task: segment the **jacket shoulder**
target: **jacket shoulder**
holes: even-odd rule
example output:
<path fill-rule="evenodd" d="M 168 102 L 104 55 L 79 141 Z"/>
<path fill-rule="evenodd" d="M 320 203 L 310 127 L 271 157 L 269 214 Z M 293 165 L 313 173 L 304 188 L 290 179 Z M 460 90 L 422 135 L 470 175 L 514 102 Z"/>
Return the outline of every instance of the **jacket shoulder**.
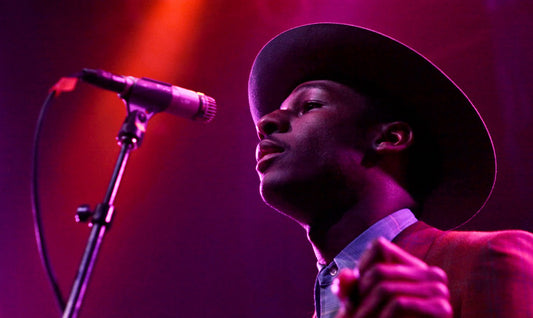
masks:
<path fill-rule="evenodd" d="M 533 234 L 519 230 L 507 230 L 492 232 L 466 232 L 456 231 L 442 232 L 440 236 L 436 238 L 427 255 L 427 263 L 433 265 L 441 267 L 448 275 L 449 285 L 454 311 L 461 317 L 533 317 L 533 277 Z"/>
<path fill-rule="evenodd" d="M 533 264 L 533 234 L 522 230 L 506 230 L 502 231 L 487 232 L 465 231 L 440 231 L 429 248 L 425 258 L 426 262 L 437 265 L 440 267 L 452 269 L 459 267 L 465 270 L 469 268 L 474 268 L 486 263 L 500 266 L 513 266 L 517 263 L 527 262 Z"/>
<path fill-rule="evenodd" d="M 533 234 L 522 230 L 505 230 L 503 231 L 486 232 L 466 231 L 444 231 L 436 238 L 432 247 L 432 252 L 438 254 L 440 249 L 443 252 L 449 253 L 453 251 L 458 252 L 466 252 L 472 256 L 479 254 L 485 254 L 495 256 L 499 254 L 525 253 L 524 256 L 528 253 L 533 253 Z"/>

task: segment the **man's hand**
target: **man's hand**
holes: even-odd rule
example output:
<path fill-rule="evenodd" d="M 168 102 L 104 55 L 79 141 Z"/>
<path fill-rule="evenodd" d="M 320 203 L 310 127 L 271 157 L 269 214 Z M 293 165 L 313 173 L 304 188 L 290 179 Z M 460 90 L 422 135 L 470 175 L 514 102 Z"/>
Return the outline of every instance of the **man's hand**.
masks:
<path fill-rule="evenodd" d="M 432 317 L 447 318 L 452 317 L 452 308 L 449 301 L 449 294 L 446 274 L 442 269 L 430 266 L 382 238 L 380 238 L 373 242 L 367 251 L 362 256 L 358 271 L 345 270 L 340 273 L 332 288 L 340 299 L 343 305 L 336 318 L 352 318 L 375 317 L 383 318 L 412 317 Z"/>

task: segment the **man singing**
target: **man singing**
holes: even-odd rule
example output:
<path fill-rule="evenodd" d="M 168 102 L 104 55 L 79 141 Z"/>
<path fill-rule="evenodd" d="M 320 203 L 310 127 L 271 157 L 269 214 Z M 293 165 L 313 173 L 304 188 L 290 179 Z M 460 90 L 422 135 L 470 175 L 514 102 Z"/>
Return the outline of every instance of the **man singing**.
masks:
<path fill-rule="evenodd" d="M 495 156 L 489 133 L 476 110 L 461 90 L 433 64 L 409 48 L 381 34 L 355 26 L 325 23 L 302 26 L 282 33 L 266 44 L 255 60 L 249 80 L 249 96 L 251 112 L 260 140 L 256 152 L 261 194 L 267 204 L 296 221 L 305 229 L 317 259 L 319 271 L 315 286 L 315 315 L 320 317 L 533 317 L 533 235 L 523 231 L 463 232 L 449 230 L 469 220 L 483 205 L 491 193 L 495 177 Z"/>

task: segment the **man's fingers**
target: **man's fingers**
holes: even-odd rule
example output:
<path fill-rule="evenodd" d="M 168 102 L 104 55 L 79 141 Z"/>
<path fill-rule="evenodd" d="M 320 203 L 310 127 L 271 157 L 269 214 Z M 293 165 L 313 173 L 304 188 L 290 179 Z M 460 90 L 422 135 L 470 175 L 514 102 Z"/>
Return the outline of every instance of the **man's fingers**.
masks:
<path fill-rule="evenodd" d="M 377 317 L 382 318 L 393 318 L 410 317 L 408 318 L 418 317 L 451 318 L 454 312 L 449 302 L 440 298 L 428 299 L 430 300 L 406 297 L 401 297 L 387 304 L 383 312 Z"/>
<path fill-rule="evenodd" d="M 390 299 L 398 295 L 421 298 L 436 298 L 449 299 L 450 295 L 446 285 L 441 283 L 429 282 L 418 283 L 408 282 L 410 283 L 402 282 L 387 282 L 379 285 L 374 288 L 366 299 L 374 299 L 384 301 L 382 300 Z"/>
<path fill-rule="evenodd" d="M 369 295 L 363 299 L 357 310 L 355 317 L 424 317 L 430 313 L 435 314 L 435 317 L 449 317 L 451 312 L 451 307 L 449 303 L 449 293 L 447 287 L 441 283 L 427 282 L 421 283 L 407 282 L 386 282 L 374 287 Z"/>
<path fill-rule="evenodd" d="M 359 267 L 360 271 L 363 272 L 372 266 L 377 263 L 388 263 L 401 264 L 424 268 L 428 266 L 424 262 L 404 251 L 393 243 L 389 242 L 383 238 L 377 238 L 362 255 Z"/>
<path fill-rule="evenodd" d="M 368 294 L 373 287 L 378 285 L 383 282 L 420 282 L 431 282 L 440 283 L 444 286 L 446 286 L 448 282 L 446 273 L 440 268 L 432 266 L 427 266 L 424 268 L 415 267 L 406 265 L 390 264 L 376 264 L 363 273 L 359 280 L 359 291 L 362 296 Z"/>
<path fill-rule="evenodd" d="M 359 284 L 359 272 L 356 270 L 345 269 L 340 272 L 338 276 L 333 282 L 331 289 L 334 294 L 342 301 L 347 301 L 356 297 L 359 293 L 358 282 Z"/>

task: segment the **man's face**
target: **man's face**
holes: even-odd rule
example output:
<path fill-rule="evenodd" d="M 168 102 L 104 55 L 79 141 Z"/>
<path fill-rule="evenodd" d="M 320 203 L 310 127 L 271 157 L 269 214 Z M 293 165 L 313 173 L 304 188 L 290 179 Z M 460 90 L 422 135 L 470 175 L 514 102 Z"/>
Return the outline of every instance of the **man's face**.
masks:
<path fill-rule="evenodd" d="M 361 119 L 366 106 L 366 99 L 347 86 L 329 80 L 320 80 L 302 83 L 286 98 L 278 110 L 264 116 L 257 122 L 257 128 L 260 139 L 256 152 L 257 164 L 256 168 L 260 177 L 260 192 L 265 202 L 301 223 L 308 224 L 320 217 L 319 213 L 325 209 L 336 210 L 353 203 L 348 201 L 357 199 L 353 192 L 364 191 L 364 168 L 361 164 L 365 150 L 369 148 L 371 143 L 366 134 L 367 130 Z"/>

